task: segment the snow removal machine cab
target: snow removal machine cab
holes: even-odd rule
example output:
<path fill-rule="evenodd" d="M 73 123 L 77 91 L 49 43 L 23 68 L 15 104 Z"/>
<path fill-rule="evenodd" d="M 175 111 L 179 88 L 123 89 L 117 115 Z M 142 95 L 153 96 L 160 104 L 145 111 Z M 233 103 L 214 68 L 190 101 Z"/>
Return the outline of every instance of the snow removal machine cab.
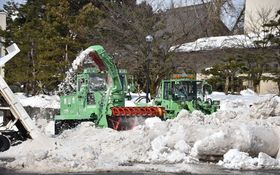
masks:
<path fill-rule="evenodd" d="M 55 116 L 55 133 L 59 134 L 65 129 L 71 128 L 84 121 L 93 121 L 98 127 L 109 127 L 118 130 L 127 130 L 132 128 L 139 122 L 147 117 L 158 117 L 163 118 L 164 114 L 164 108 L 160 107 L 125 107 L 125 90 L 120 76 L 120 72 L 112 61 L 111 57 L 107 54 L 102 46 L 98 45 L 95 45 L 88 48 L 90 51 L 87 55 L 83 66 L 83 70 L 77 74 L 76 88 L 75 92 L 69 95 L 62 96 L 60 100 L 60 115 Z"/>
<path fill-rule="evenodd" d="M 206 96 L 212 92 L 212 87 L 205 81 L 195 80 L 188 76 L 186 77 L 177 75 L 176 78 L 168 80 L 163 80 L 160 86 L 156 97 L 153 103 L 157 106 L 161 106 L 165 108 L 166 113 L 164 119 L 170 119 L 175 118 L 182 109 L 185 109 L 191 112 L 195 110 L 199 110 L 206 114 L 210 114 L 217 111 L 220 107 L 220 102 L 212 100 Z"/>

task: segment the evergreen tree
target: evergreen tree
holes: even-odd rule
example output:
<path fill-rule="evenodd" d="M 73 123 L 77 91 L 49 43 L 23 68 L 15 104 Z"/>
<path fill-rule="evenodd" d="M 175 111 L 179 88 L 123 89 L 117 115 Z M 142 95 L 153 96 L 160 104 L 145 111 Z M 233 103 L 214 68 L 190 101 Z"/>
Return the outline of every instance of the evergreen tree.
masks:
<path fill-rule="evenodd" d="M 276 19 L 274 20 L 272 20 L 268 23 L 263 26 L 267 29 L 263 32 L 266 33 L 266 37 L 261 41 L 259 42 L 265 43 L 269 43 L 273 49 L 274 48 L 277 51 L 275 52 L 271 52 L 273 53 L 272 58 L 273 58 L 272 60 L 276 62 L 278 65 L 278 67 L 274 67 L 270 68 L 269 72 L 272 73 L 273 76 L 271 77 L 267 77 L 266 79 L 275 81 L 277 83 L 278 87 L 279 94 L 277 95 L 280 95 L 280 10 L 278 10 L 276 15 Z"/>
<path fill-rule="evenodd" d="M 82 29 L 86 28 L 88 29 L 95 25 L 97 20 L 99 19 L 100 11 L 94 7 L 91 3 L 84 4 L 78 7 L 71 7 L 76 4 L 67 0 L 56 1 L 54 0 L 28 0 L 25 5 L 17 6 L 16 4 L 8 2 L 4 7 L 8 14 L 7 23 L 7 31 L 0 31 L 6 39 L 5 41 L 5 45 L 9 45 L 13 42 L 18 44 L 21 51 L 16 57 L 7 64 L 6 78 L 10 84 L 24 85 L 24 92 L 34 94 L 41 92 L 47 93 L 55 89 L 60 81 L 64 78 L 65 74 L 78 52 L 84 48 L 89 46 L 89 42 L 82 34 Z M 95 23 L 90 19 L 96 19 Z M 78 9 L 78 12 L 77 12 L 72 9 Z M 92 14 L 91 18 L 88 17 Z"/>
<path fill-rule="evenodd" d="M 237 76 L 244 71 L 244 62 L 243 62 L 238 58 L 234 58 L 232 55 L 228 57 L 230 58 L 224 59 L 222 63 L 214 65 L 213 67 L 206 69 L 201 72 L 204 74 L 213 76 L 209 79 L 209 82 L 218 90 L 220 90 L 219 87 L 222 87 L 225 94 L 228 94 L 229 90 L 233 94 L 235 91 L 240 89 L 240 84 L 241 80 Z"/>

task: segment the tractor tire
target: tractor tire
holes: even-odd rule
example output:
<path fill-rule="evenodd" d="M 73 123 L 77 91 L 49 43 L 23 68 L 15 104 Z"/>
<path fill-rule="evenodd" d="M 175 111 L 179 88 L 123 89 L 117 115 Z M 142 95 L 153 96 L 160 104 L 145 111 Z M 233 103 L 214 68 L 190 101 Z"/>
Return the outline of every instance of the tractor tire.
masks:
<path fill-rule="evenodd" d="M 63 131 L 74 128 L 79 124 L 82 122 L 78 120 L 56 120 L 55 123 L 55 135 L 61 134 Z"/>
<path fill-rule="evenodd" d="M 55 135 L 57 135 L 61 133 L 62 133 L 63 129 L 62 128 L 62 123 L 63 121 L 56 120 L 55 123 L 54 130 L 55 128 Z"/>
<path fill-rule="evenodd" d="M 0 152 L 3 152 L 9 149 L 11 145 L 11 143 L 9 139 L 10 138 L 5 137 L 7 136 L 1 135 L 0 136 Z"/>

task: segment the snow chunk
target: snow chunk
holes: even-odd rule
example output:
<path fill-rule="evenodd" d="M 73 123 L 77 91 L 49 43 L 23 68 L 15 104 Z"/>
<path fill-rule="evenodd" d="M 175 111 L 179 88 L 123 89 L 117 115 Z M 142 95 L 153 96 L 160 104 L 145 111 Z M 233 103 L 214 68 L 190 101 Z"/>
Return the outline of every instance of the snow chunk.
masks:
<path fill-rule="evenodd" d="M 273 168 L 280 168 L 279 165 L 279 160 L 273 158 L 266 154 L 262 152 L 261 152 L 257 155 L 259 156 L 254 158 L 250 156 L 249 155 L 249 154 L 245 152 L 241 152 L 237 149 L 230 149 L 224 156 L 224 157 L 223 161 L 219 161 L 217 165 L 221 165 L 227 168 L 234 169 L 253 169 L 268 168 L 272 169 Z"/>
<path fill-rule="evenodd" d="M 262 152 L 260 152 L 258 156 L 258 167 L 261 168 L 277 168 L 275 167 L 279 166 L 279 160 L 273 158 L 266 154 Z"/>
<path fill-rule="evenodd" d="M 160 118 L 156 117 L 151 117 L 153 118 L 147 118 L 145 121 L 145 125 L 150 128 L 152 128 L 156 127 L 158 123 L 162 122 Z"/>
<path fill-rule="evenodd" d="M 256 95 L 256 94 L 253 90 L 249 89 L 244 90 L 240 91 L 240 94 L 243 96 L 247 96 Z"/>
<path fill-rule="evenodd" d="M 218 162 L 218 165 L 221 165 L 227 168 L 234 169 L 255 169 L 257 168 L 258 160 L 259 159 L 250 157 L 248 153 L 242 152 L 241 152 L 237 149 L 230 149 L 224 156 L 224 157 L 223 161 Z"/>

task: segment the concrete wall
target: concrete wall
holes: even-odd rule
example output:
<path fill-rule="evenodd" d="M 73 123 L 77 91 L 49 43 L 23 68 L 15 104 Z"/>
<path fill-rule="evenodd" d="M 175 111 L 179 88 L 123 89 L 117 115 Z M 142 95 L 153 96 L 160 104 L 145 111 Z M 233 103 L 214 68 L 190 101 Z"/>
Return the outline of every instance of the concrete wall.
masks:
<path fill-rule="evenodd" d="M 258 32 L 262 30 L 262 25 L 275 17 L 277 10 L 280 10 L 280 0 L 246 0 L 245 17 L 244 27 L 245 33 Z"/>
<path fill-rule="evenodd" d="M 0 27 L 2 30 L 6 30 L 6 13 L 4 12 L 0 12 Z M 5 55 L 5 51 L 3 46 L 0 42 L 0 57 L 1 57 Z M 4 68 L 2 67 L 0 67 L 0 76 L 4 77 Z M 3 41 L 4 39 L 4 37 L 3 39 L 0 35 L 0 40 Z"/>

